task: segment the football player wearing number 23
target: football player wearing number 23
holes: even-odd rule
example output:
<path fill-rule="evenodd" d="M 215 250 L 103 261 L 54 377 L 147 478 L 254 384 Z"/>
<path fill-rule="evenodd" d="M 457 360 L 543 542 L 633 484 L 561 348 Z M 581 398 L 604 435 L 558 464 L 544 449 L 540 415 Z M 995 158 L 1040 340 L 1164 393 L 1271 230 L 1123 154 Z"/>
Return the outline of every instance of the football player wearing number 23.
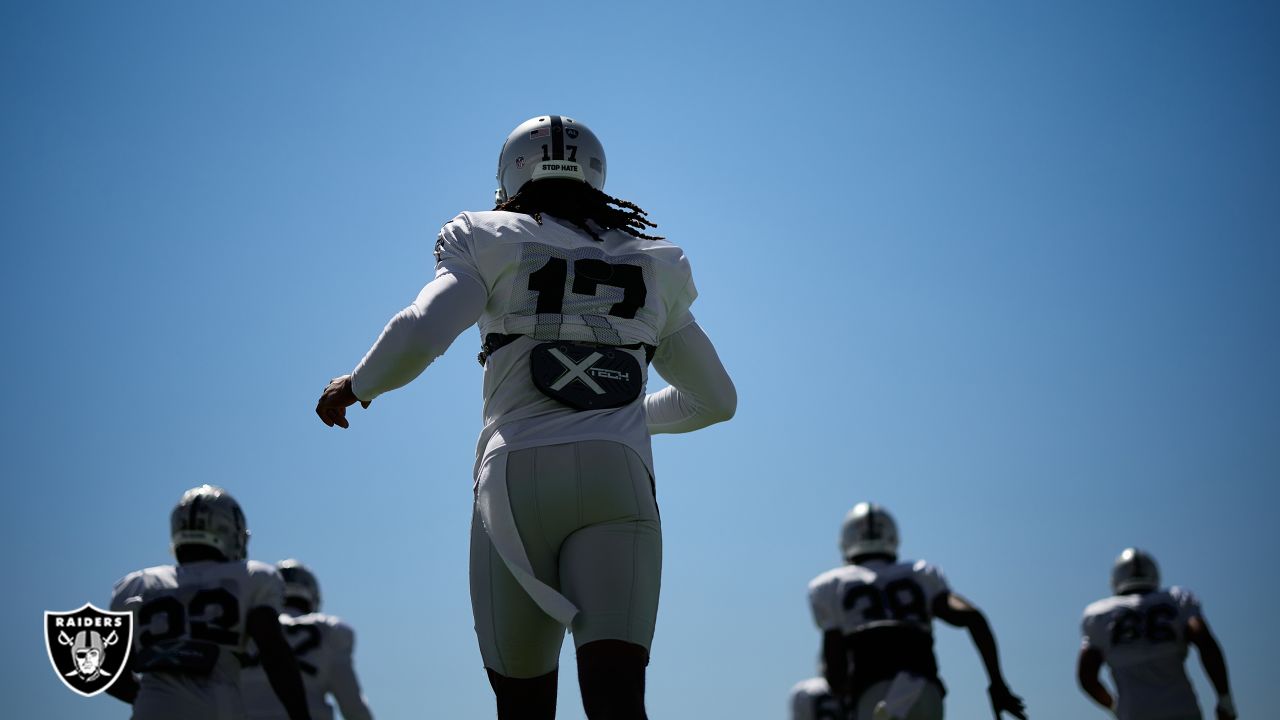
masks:
<path fill-rule="evenodd" d="M 605 194 L 606 157 L 598 137 L 580 121 L 547 114 L 522 123 L 508 137 L 499 155 L 496 208 L 488 212 L 464 212 L 442 227 L 435 246 L 436 274 L 413 303 L 394 317 L 352 373 L 333 380 L 319 399 L 316 412 L 327 425 L 347 428 L 346 408 L 411 382 L 467 328 L 479 322 L 485 417 L 477 448 L 471 540 L 471 593 L 477 638 L 501 720 L 555 717 L 558 655 L 566 628 L 573 630 L 583 704 L 588 718 L 644 719 L 644 683 L 658 604 L 662 543 L 649 435 L 688 432 L 731 418 L 736 408 L 736 391 L 711 342 L 689 310 L 697 292 L 683 249 L 646 231 L 655 226 L 637 205 Z M 646 393 L 650 363 L 670 385 L 658 392 Z"/>
<path fill-rule="evenodd" d="M 129 574 L 115 585 L 110 609 L 133 612 L 134 636 L 129 667 L 141 677 L 127 673 L 106 692 L 132 705 L 132 720 L 245 720 L 246 715 L 241 686 L 241 659 L 251 639 L 259 648 L 262 666 L 273 690 L 291 720 L 310 720 L 301 675 L 278 620 L 284 601 L 284 581 L 274 566 L 246 559 L 249 534 L 243 512 L 233 497 L 221 488 L 205 485 L 187 491 L 171 513 L 171 544 L 178 564 L 152 567 Z"/>

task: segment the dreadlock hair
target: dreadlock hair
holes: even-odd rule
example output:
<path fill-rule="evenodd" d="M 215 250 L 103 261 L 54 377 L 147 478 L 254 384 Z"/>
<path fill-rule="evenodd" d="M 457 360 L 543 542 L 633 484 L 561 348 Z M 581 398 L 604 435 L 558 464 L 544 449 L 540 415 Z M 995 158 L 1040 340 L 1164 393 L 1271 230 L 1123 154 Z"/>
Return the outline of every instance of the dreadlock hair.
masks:
<path fill-rule="evenodd" d="M 494 209 L 531 215 L 538 224 L 542 224 L 542 213 L 547 213 L 571 222 L 587 233 L 597 242 L 604 242 L 594 229 L 587 224 L 587 219 L 606 230 L 617 229 L 640 239 L 661 240 L 665 238 L 644 234 L 645 228 L 657 228 L 656 224 L 649 220 L 645 211 L 633 203 L 613 197 L 582 181 L 566 178 L 548 178 L 526 183 L 514 196 L 496 205 Z"/>

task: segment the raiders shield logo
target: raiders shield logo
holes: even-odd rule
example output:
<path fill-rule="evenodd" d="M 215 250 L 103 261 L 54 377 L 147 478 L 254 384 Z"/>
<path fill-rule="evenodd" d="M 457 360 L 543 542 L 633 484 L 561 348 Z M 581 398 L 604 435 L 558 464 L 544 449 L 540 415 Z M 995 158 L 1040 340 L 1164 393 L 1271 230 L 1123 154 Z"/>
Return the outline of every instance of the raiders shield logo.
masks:
<path fill-rule="evenodd" d="M 133 618 L 130 612 L 113 612 L 101 610 L 91 604 L 86 604 L 77 610 L 68 612 L 45 612 L 46 646 L 52 666 L 59 677 L 68 688 L 84 697 L 91 697 L 105 691 L 117 680 L 129 657 L 133 632 Z"/>

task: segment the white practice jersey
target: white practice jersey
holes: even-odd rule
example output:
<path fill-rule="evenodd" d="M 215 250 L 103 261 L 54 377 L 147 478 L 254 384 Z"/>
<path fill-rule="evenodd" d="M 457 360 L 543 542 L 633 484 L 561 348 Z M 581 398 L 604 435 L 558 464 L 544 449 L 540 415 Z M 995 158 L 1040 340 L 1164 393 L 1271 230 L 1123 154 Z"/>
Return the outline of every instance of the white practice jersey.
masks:
<path fill-rule="evenodd" d="M 655 348 L 663 338 L 693 321 L 688 309 L 697 295 L 684 251 L 670 242 L 639 239 L 620 231 L 603 232 L 599 243 L 573 225 L 544 214 L 540 225 L 529 215 L 505 212 L 463 213 L 442 228 L 437 246 L 438 272 L 467 276 L 484 284 L 489 298 L 479 322 L 481 339 L 492 333 L 525 335 L 494 354 L 487 361 L 484 374 L 484 426 L 477 451 L 480 458 L 496 450 L 596 439 L 620 440 L 632 446 L 652 469 L 650 442 L 641 399 L 621 408 L 578 412 L 542 394 L 530 380 L 529 350 L 538 343 L 556 339 L 613 345 L 645 344 Z M 629 351 L 638 359 L 642 374 L 648 372 L 643 349 Z"/>
<path fill-rule="evenodd" d="M 486 299 L 478 320 L 481 340 L 492 334 L 523 336 L 490 355 L 484 369 L 484 426 L 479 440 L 477 466 L 495 451 L 602 438 L 628 444 L 652 467 L 650 443 L 642 398 L 615 409 L 576 410 L 542 394 L 531 381 L 530 350 L 541 342 L 560 340 L 613 345 L 659 345 L 661 340 L 694 321 L 688 310 L 696 295 L 689 265 L 681 248 L 669 242 L 639 239 L 620 231 L 600 232 L 603 242 L 598 242 L 575 226 L 543 213 L 541 225 L 529 215 L 500 211 L 464 212 L 443 227 L 436 245 L 437 282 L 446 276 L 482 287 Z M 367 399 L 390 373 L 382 370 L 380 357 L 389 354 L 376 346 L 353 375 L 355 393 Z M 642 374 L 649 372 L 643 348 L 628 351 L 638 360 Z"/>
<path fill-rule="evenodd" d="M 831 694 L 829 686 L 824 678 L 818 677 L 801 681 L 792 687 L 790 699 L 791 720 L 846 720 L 849 716 L 843 709 L 839 700 Z"/>
<path fill-rule="evenodd" d="M 815 622 L 822 631 L 836 631 L 849 635 L 868 628 L 891 623 L 907 623 L 932 633 L 932 604 L 935 598 L 949 589 L 940 569 L 924 561 L 891 562 L 886 560 L 871 560 L 862 565 L 845 565 L 826 572 L 809 583 L 810 604 Z"/>
<path fill-rule="evenodd" d="M 1197 698 L 1184 669 L 1188 646 L 1188 620 L 1201 614 L 1198 600 L 1188 591 L 1176 586 L 1166 590 L 1114 596 L 1095 602 L 1086 608 L 1082 624 L 1083 646 L 1098 650 L 1110 668 L 1117 688 L 1117 716 L 1122 720 L 1199 717 Z"/>
<path fill-rule="evenodd" d="M 248 642 L 247 617 L 252 608 L 263 606 L 279 611 L 283 603 L 284 583 L 274 566 L 250 560 L 237 562 L 203 562 L 149 568 L 129 574 L 115 585 L 111 603 L 112 611 L 131 611 L 135 623 L 131 667 L 142 675 L 140 692 L 134 706 L 134 718 L 180 718 L 196 720 L 244 717 L 239 688 L 240 657 Z"/>
<path fill-rule="evenodd" d="M 372 716 L 362 695 L 354 667 L 354 630 L 337 617 L 319 613 L 298 615 L 290 611 L 279 616 L 283 632 L 294 652 L 303 681 L 307 703 L 312 720 L 334 720 L 334 712 L 326 697 L 332 695 L 337 702 L 344 720 L 371 720 Z M 249 720 L 288 720 L 288 715 L 272 688 L 256 654 L 256 648 L 251 646 L 243 673 L 242 687 Z"/>

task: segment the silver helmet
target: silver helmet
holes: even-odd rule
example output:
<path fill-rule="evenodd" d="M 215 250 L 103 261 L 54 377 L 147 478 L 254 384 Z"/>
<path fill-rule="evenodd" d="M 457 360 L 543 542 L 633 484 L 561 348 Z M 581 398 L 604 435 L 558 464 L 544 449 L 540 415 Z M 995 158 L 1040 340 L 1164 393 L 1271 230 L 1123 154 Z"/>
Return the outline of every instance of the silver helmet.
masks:
<path fill-rule="evenodd" d="M 318 612 L 321 607 L 321 594 L 317 579 L 312 571 L 299 561 L 295 559 L 289 559 L 278 562 L 276 566 L 285 583 L 284 599 L 297 598 L 305 601 L 314 612 Z"/>
<path fill-rule="evenodd" d="M 557 115 L 543 115 L 525 121 L 512 131 L 503 146 L 498 162 L 496 202 L 501 203 L 516 195 L 525 184 L 533 180 L 548 178 L 567 178 L 579 180 L 598 190 L 603 190 L 606 174 L 606 162 L 603 146 L 593 132 L 583 124 L 571 118 Z"/>
<path fill-rule="evenodd" d="M 1158 565 L 1150 554 L 1137 548 L 1126 548 L 1115 560 L 1111 574 L 1111 586 L 1114 593 L 1119 594 L 1154 590 L 1159 588 L 1160 578 Z"/>
<path fill-rule="evenodd" d="M 228 560 L 237 561 L 246 559 L 249 535 L 244 515 L 237 501 L 224 489 L 206 484 L 189 490 L 183 496 L 171 514 L 171 542 L 174 550 L 183 545 L 203 545 L 219 550 Z"/>
<path fill-rule="evenodd" d="M 891 515 L 881 506 L 871 503 L 863 502 L 856 505 L 846 516 L 843 522 L 840 545 L 843 556 L 847 560 L 857 556 L 872 554 L 886 554 L 896 557 L 899 541 L 896 523 Z"/>

